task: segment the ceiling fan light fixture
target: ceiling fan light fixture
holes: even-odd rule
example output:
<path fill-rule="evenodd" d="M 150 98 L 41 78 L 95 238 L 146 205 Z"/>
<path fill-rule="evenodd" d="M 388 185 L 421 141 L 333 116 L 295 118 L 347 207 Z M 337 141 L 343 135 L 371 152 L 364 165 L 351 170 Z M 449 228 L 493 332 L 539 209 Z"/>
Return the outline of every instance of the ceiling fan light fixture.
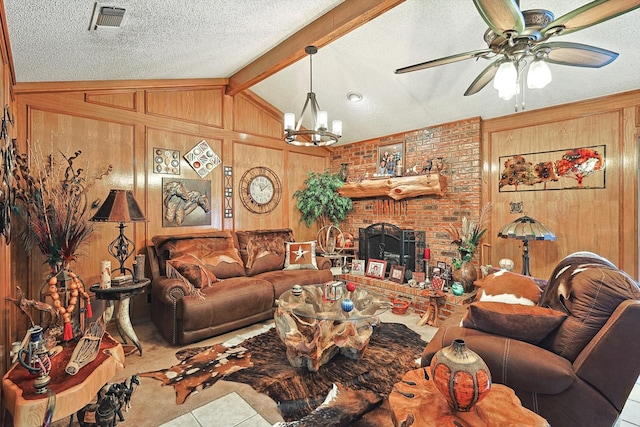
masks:
<path fill-rule="evenodd" d="M 541 89 L 548 85 L 552 81 L 552 77 L 551 72 L 546 62 L 541 59 L 535 59 L 531 64 L 528 71 L 527 76 L 527 87 L 530 89 Z"/>
<path fill-rule="evenodd" d="M 499 91 L 502 89 L 512 91 L 516 85 L 517 81 L 518 72 L 514 62 L 510 61 L 506 61 L 501 64 L 498 69 L 494 78 L 493 87 Z"/>
<path fill-rule="evenodd" d="M 514 82 L 514 86 L 506 86 L 499 89 L 498 90 L 498 94 L 500 99 L 507 101 L 512 99 L 515 95 L 519 93 L 519 88 Z"/>
<path fill-rule="evenodd" d="M 317 47 L 313 46 L 307 46 L 304 51 L 309 55 L 310 65 L 310 90 L 307 94 L 307 97 L 300 116 L 297 122 L 296 122 L 294 113 L 284 113 L 284 141 L 289 144 L 299 146 L 328 146 L 336 143 L 342 135 L 342 121 L 333 119 L 331 132 L 328 129 L 328 112 L 320 109 L 312 85 L 312 58 L 313 54 L 317 53 Z M 302 129 L 302 122 L 306 112 L 310 107 L 311 111 L 312 126 L 308 129 Z M 311 140 L 302 139 L 298 139 L 298 136 L 309 138 Z"/>

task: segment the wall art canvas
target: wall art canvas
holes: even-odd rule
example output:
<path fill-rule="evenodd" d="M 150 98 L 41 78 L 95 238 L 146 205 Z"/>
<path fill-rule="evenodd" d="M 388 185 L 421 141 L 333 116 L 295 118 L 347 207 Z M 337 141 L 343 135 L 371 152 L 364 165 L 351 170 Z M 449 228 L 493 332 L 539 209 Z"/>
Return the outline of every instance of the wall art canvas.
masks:
<path fill-rule="evenodd" d="M 189 151 L 185 154 L 184 158 L 199 176 L 203 178 L 222 162 L 219 157 L 211 148 L 205 140 L 202 140 Z"/>
<path fill-rule="evenodd" d="M 163 218 L 163 227 L 197 226 L 206 225 L 211 225 L 211 208 L 210 204 L 211 192 L 211 185 L 210 181 L 188 179 L 162 178 L 163 190 L 163 204 L 162 208 Z"/>
<path fill-rule="evenodd" d="M 180 175 L 180 151 L 178 150 L 154 147 L 153 150 L 153 172 L 156 173 L 161 174 Z"/>
<path fill-rule="evenodd" d="M 519 154 L 499 157 L 500 171 L 499 192 L 558 190 L 582 188 L 597 189 L 604 189 L 606 185 L 605 163 L 606 155 L 606 145 L 601 145 L 534 153 Z"/>

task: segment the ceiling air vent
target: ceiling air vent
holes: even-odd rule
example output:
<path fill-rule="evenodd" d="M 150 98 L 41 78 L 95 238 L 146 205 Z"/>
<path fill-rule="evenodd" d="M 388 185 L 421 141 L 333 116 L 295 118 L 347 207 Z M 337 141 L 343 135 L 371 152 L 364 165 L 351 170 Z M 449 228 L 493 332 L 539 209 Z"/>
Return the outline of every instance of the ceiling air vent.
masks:
<path fill-rule="evenodd" d="M 113 6 L 107 6 L 103 4 L 96 3 L 90 29 L 95 30 L 105 28 L 122 28 L 126 10 L 124 8 Z"/>

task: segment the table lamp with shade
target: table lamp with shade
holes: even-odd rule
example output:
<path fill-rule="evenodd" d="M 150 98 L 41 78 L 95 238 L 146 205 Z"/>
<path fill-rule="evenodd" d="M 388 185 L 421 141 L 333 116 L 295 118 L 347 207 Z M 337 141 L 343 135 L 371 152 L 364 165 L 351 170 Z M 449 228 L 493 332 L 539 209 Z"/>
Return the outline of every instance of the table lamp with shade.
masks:
<path fill-rule="evenodd" d="M 538 221 L 530 217 L 525 215 L 503 226 L 498 232 L 498 236 L 504 238 L 513 238 L 523 241 L 523 253 L 522 257 L 523 263 L 522 275 L 531 276 L 529 266 L 529 240 L 542 240 L 555 241 L 557 236 L 547 227 Z"/>
<path fill-rule="evenodd" d="M 111 255 L 118 260 L 120 273 L 124 276 L 128 270 L 133 276 L 133 271 L 124 265 L 126 260 L 131 257 L 135 250 L 135 243 L 124 234 L 125 223 L 132 222 L 145 222 L 146 220 L 131 190 L 111 189 L 109 194 L 94 216 L 90 220 L 96 222 L 118 222 L 119 236 L 109 245 L 108 250 Z"/>

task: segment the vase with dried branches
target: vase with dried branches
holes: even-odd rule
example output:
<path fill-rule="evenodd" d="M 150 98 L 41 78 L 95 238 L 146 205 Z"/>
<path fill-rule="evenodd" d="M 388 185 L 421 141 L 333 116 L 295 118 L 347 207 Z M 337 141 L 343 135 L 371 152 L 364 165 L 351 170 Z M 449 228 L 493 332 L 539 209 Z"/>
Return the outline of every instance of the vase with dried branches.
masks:
<path fill-rule="evenodd" d="M 106 170 L 90 178 L 85 169 L 77 167 L 78 159 L 82 151 L 77 151 L 70 157 L 61 152 L 58 159 L 53 153 L 45 157 L 36 144 L 30 149 L 31 155 L 16 153 L 15 186 L 15 201 L 14 212 L 23 221 L 22 241 L 27 252 L 36 247 L 42 252 L 51 271 L 47 281 L 54 306 L 64 320 L 64 340 L 70 339 L 72 334 L 70 320 L 80 295 L 89 302 L 89 298 L 79 277 L 68 269 L 68 264 L 77 258 L 80 246 L 87 241 L 94 229 L 89 220 L 91 211 L 99 206 L 98 201 L 92 203 L 88 201 L 87 193 L 96 181 L 101 180 L 111 172 L 112 166 L 108 166 Z M 60 298 L 59 292 L 67 282 L 70 290 L 68 298 Z M 90 304 L 87 304 L 87 314 L 90 318 Z"/>
<path fill-rule="evenodd" d="M 457 246 L 457 250 L 459 254 L 459 258 L 452 258 L 454 280 L 462 282 L 465 292 L 470 292 L 473 288 L 473 283 L 477 278 L 477 273 L 474 266 L 471 262 L 481 239 L 487 230 L 485 226 L 492 205 L 487 203 L 482 207 L 477 221 L 469 221 L 466 217 L 462 217 L 460 229 L 449 223 L 447 230 L 452 239 L 452 243 Z"/>

